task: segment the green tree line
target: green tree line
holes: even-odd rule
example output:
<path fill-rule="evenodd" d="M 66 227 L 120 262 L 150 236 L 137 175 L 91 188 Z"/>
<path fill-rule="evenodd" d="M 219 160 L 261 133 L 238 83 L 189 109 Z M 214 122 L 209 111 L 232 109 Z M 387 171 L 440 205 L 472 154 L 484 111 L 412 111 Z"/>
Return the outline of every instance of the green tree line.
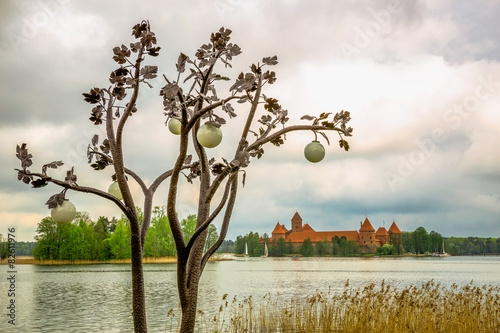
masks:
<path fill-rule="evenodd" d="M 421 254 L 426 253 L 443 252 L 443 240 L 444 242 L 444 249 L 446 253 L 453 254 L 470 254 L 493 253 L 500 253 L 500 238 L 461 237 L 444 237 L 439 233 L 434 231 L 428 232 L 424 227 L 420 226 L 413 231 L 403 232 L 403 245 L 406 251 L 413 253 L 417 253 Z"/>
<path fill-rule="evenodd" d="M 19 241 L 15 243 L 15 246 L 16 256 L 32 256 L 33 254 L 33 249 L 37 243 L 33 241 L 29 242 Z"/>
<path fill-rule="evenodd" d="M 33 254 L 33 248 L 35 247 L 36 243 L 34 242 L 16 241 L 14 247 L 15 245 L 15 255 L 18 256 L 32 256 Z M 0 259 L 4 259 L 8 257 L 10 253 L 9 246 L 7 238 L 3 236 L 4 235 L 0 233 Z"/>
<path fill-rule="evenodd" d="M 130 231 L 130 224 L 127 218 L 122 215 L 120 219 L 103 217 L 99 217 L 97 221 L 92 221 L 87 213 L 78 213 L 73 223 L 64 224 L 56 223 L 51 217 L 47 217 L 38 223 L 36 241 L 33 251 L 34 258 L 40 260 L 92 260 L 103 261 L 115 259 L 127 259 L 131 257 Z M 172 233 L 170 229 L 165 206 L 156 206 L 153 210 L 150 228 L 145 241 L 144 252 L 144 257 L 173 257 L 177 255 Z M 181 221 L 182 230 L 186 241 L 193 235 L 197 220 L 195 215 L 189 215 Z M 215 243 L 218 237 L 217 228 L 212 224 L 208 229 L 206 245 L 208 247 Z M 141 221 L 143 215 L 140 208 L 136 208 Z"/>
<path fill-rule="evenodd" d="M 450 237 L 445 239 L 445 248 L 447 253 L 454 254 L 471 254 L 494 253 L 500 253 L 500 238 L 492 238 L 464 237 L 459 238 L 457 237 Z"/>
<path fill-rule="evenodd" d="M 2 259 L 2 260 L 8 257 L 10 253 L 9 250 L 9 246 L 7 238 L 5 237 L 0 233 L 0 259 Z"/>

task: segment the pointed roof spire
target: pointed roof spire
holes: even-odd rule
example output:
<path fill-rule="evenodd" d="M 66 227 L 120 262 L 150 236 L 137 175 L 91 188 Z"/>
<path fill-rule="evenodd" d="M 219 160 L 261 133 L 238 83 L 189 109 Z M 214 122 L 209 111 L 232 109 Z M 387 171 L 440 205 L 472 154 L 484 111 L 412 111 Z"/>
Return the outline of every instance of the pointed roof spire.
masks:
<path fill-rule="evenodd" d="M 359 231 L 374 232 L 375 230 L 368 219 L 367 217 L 361 226 L 361 229 L 360 227 Z"/>
<path fill-rule="evenodd" d="M 391 232 L 395 234 L 402 234 L 401 230 L 398 227 L 394 221 L 389 229 L 389 232 Z"/>
<path fill-rule="evenodd" d="M 291 220 L 292 221 L 298 221 L 302 222 L 302 218 L 301 217 L 298 213 L 297 211 L 293 216 Z"/>
<path fill-rule="evenodd" d="M 283 226 L 278 223 L 280 222 L 278 222 L 275 227 L 273 231 L 272 230 L 272 234 L 285 234 L 286 232 L 283 228 Z"/>

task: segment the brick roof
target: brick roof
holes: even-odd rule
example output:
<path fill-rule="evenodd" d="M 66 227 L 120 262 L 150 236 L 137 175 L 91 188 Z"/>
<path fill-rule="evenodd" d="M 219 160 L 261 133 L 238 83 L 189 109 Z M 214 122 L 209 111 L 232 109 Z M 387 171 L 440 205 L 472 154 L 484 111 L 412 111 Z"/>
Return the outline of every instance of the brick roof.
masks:
<path fill-rule="evenodd" d="M 272 234 L 285 234 L 287 230 L 285 230 L 287 229 L 283 227 L 285 226 L 280 225 L 279 222 L 278 222 L 275 227 L 273 231 L 272 230 Z"/>
<path fill-rule="evenodd" d="M 381 227 L 376 231 L 375 235 L 378 236 L 387 236 L 388 234 L 387 229 L 386 231 L 385 227 Z"/>
<path fill-rule="evenodd" d="M 302 219 L 301 217 L 298 213 L 297 211 L 292 218 L 291 220 L 292 222 L 295 221 L 300 221 L 301 223 Z"/>
<path fill-rule="evenodd" d="M 368 219 L 367 217 L 359 230 L 361 232 L 374 232 L 375 230 Z"/>
<path fill-rule="evenodd" d="M 395 222 L 393 222 L 389 230 L 389 232 L 391 232 L 395 234 L 402 234 L 401 230 L 398 227 Z"/>
<path fill-rule="evenodd" d="M 310 230 L 314 231 L 314 229 L 308 224 L 306 224 L 302 226 L 302 231 L 310 231 Z"/>

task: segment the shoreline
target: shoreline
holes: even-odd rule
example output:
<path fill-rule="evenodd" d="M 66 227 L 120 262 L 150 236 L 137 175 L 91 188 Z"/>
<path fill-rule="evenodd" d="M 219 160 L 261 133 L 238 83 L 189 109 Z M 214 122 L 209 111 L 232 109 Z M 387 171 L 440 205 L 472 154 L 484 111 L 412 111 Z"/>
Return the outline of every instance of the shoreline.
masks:
<path fill-rule="evenodd" d="M 131 259 L 117 259 L 105 261 L 87 260 L 73 260 L 75 261 L 67 260 L 36 260 L 32 257 L 20 256 L 21 257 L 16 257 L 14 265 L 82 265 L 105 264 L 131 264 Z M 143 259 L 143 264 L 151 264 L 176 263 L 178 258 L 174 257 L 160 257 L 156 258 L 148 257 Z M 210 262 L 217 261 L 231 261 L 236 259 L 220 256 L 208 258 Z M 0 260 L 0 265 L 5 265 L 9 264 L 8 259 Z"/>
<path fill-rule="evenodd" d="M 104 264 L 131 264 L 131 259 L 117 259 L 105 261 L 83 260 L 77 260 L 73 261 L 69 260 L 36 260 L 32 257 L 26 256 L 20 256 L 15 259 L 15 264 L 20 265 L 81 265 Z M 388 258 L 411 257 L 441 257 L 430 254 L 412 254 L 390 255 L 364 254 L 366 255 L 338 256 L 318 256 L 304 257 L 300 255 L 277 257 L 268 257 L 271 258 L 288 258 L 292 259 L 309 258 Z M 156 258 L 148 257 L 143 259 L 143 264 L 153 264 L 174 263 L 178 262 L 176 257 L 160 257 Z M 230 253 L 212 257 L 208 260 L 211 262 L 226 261 L 233 261 L 237 258 L 243 258 L 243 255 L 229 254 Z M 496 253 L 488 254 L 449 255 L 449 257 L 460 256 L 482 257 L 485 256 L 500 256 Z M 8 259 L 0 260 L 0 265 L 5 265 L 9 264 Z M 259 258 L 257 257 L 247 257 L 250 258 Z"/>

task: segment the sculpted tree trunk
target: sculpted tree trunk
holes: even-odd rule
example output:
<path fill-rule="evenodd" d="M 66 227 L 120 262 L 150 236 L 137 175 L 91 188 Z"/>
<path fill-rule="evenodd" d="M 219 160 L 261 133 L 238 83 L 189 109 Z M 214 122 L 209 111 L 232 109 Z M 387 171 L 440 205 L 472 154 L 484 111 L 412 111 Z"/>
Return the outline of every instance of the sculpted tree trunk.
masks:
<path fill-rule="evenodd" d="M 143 255 L 143 250 L 140 239 L 141 235 L 140 234 L 139 222 L 136 218 L 134 222 L 131 221 L 131 251 L 132 285 L 132 299 L 134 326 L 135 332 L 147 332 L 146 314 L 145 305 L 145 296 L 144 281 L 142 261 Z"/>
<path fill-rule="evenodd" d="M 225 98 L 218 97 L 215 85 L 218 81 L 227 81 L 231 79 L 213 71 L 218 63 L 230 68 L 232 58 L 242 52 L 238 46 L 229 42 L 231 31 L 223 28 L 210 36 L 210 43 L 200 46 L 193 60 L 181 52 L 176 65 L 178 76 L 174 82 L 165 77 L 166 85 L 159 91 L 163 99 L 164 110 L 171 132 L 180 136 L 178 151 L 178 156 L 173 168 L 162 173 L 148 187 L 138 174 L 126 167 L 124 163 L 122 141 L 125 125 L 133 113 L 138 112 L 136 102 L 140 87 L 145 84 L 152 87 L 148 81 L 157 77 L 157 67 L 143 64 L 147 56 L 157 56 L 160 49 L 156 44 L 155 34 L 150 30 L 149 22 L 144 21 L 132 27 L 132 35 L 138 40 L 129 47 L 122 45 L 113 49 L 113 59 L 121 66 L 110 74 L 111 88 L 94 88 L 84 95 L 85 101 L 96 106 L 92 109 L 90 120 L 96 125 L 106 124 L 106 137 L 101 143 L 97 135 L 93 137 L 87 153 L 91 166 L 96 170 L 102 170 L 111 165 L 114 169 L 113 179 L 118 183 L 121 198 L 95 188 L 81 186 L 76 183 L 77 178 L 71 169 L 63 181 L 47 176 L 47 168 L 57 168 L 64 164 L 60 160 L 43 165 L 41 173 L 32 173 L 28 168 L 33 164 L 25 144 L 17 147 L 17 155 L 21 162 L 22 169 L 17 169 L 19 180 L 39 188 L 51 183 L 63 187 L 63 191 L 52 196 L 47 203 L 50 208 L 61 208 L 66 201 L 65 195 L 68 190 L 90 193 L 114 202 L 130 221 L 132 262 L 133 306 L 134 328 L 136 332 L 147 332 L 142 260 L 145 241 L 151 220 L 152 202 L 155 191 L 165 180 L 170 178 L 167 201 L 167 215 L 177 251 L 177 283 L 182 313 L 181 332 L 194 332 L 198 297 L 199 281 L 210 256 L 216 251 L 226 237 L 240 182 L 244 186 L 247 167 L 252 157 L 262 158 L 264 151 L 263 146 L 270 143 L 276 146 L 283 145 L 287 133 L 295 131 L 311 131 L 314 136 L 314 149 L 306 148 L 305 153 L 307 159 L 313 162 L 319 162 L 324 156 L 324 147 L 316 140 L 319 132 L 329 144 L 325 131 L 336 131 L 340 137 L 339 145 L 347 151 L 350 147 L 343 136 L 351 136 L 352 128 L 346 126 L 350 119 L 350 112 L 322 113 L 317 117 L 306 115 L 301 118 L 311 123 L 286 127 L 288 112 L 279 105 L 277 99 L 262 94 L 263 86 L 276 82 L 276 73 L 265 68 L 278 64 L 276 56 L 263 58 L 262 63 L 252 64 L 249 72 L 239 74 Z M 177 193 L 182 174 L 189 183 L 199 187 L 199 192 L 196 228 L 190 239 L 185 242 L 177 211 Z M 230 159 L 223 158 L 219 161 L 207 156 L 207 148 L 215 147 L 222 138 L 221 127 L 227 123 L 220 113 L 232 118 L 242 113 L 247 119 L 238 141 L 226 140 L 235 145 L 235 155 Z M 140 186 L 144 196 L 144 217 L 141 225 L 128 183 L 127 175 Z M 207 229 L 219 214 L 223 214 L 221 230 L 218 239 L 207 251 L 203 252 L 207 236 Z M 187 154 L 189 145 L 194 146 L 197 159 Z M 217 203 L 212 201 L 219 190 L 223 194 Z M 240 106 L 235 109 L 230 104 L 235 99 Z M 187 75 L 182 81 L 187 88 L 183 89 L 180 84 L 182 75 Z M 127 103 L 121 102 L 127 98 L 127 91 L 132 91 Z M 256 116 L 259 111 L 264 111 L 257 121 Z M 258 122 L 259 129 L 251 129 Z M 246 104 L 249 110 L 241 111 Z M 264 110 L 258 110 L 262 104 Z"/>

